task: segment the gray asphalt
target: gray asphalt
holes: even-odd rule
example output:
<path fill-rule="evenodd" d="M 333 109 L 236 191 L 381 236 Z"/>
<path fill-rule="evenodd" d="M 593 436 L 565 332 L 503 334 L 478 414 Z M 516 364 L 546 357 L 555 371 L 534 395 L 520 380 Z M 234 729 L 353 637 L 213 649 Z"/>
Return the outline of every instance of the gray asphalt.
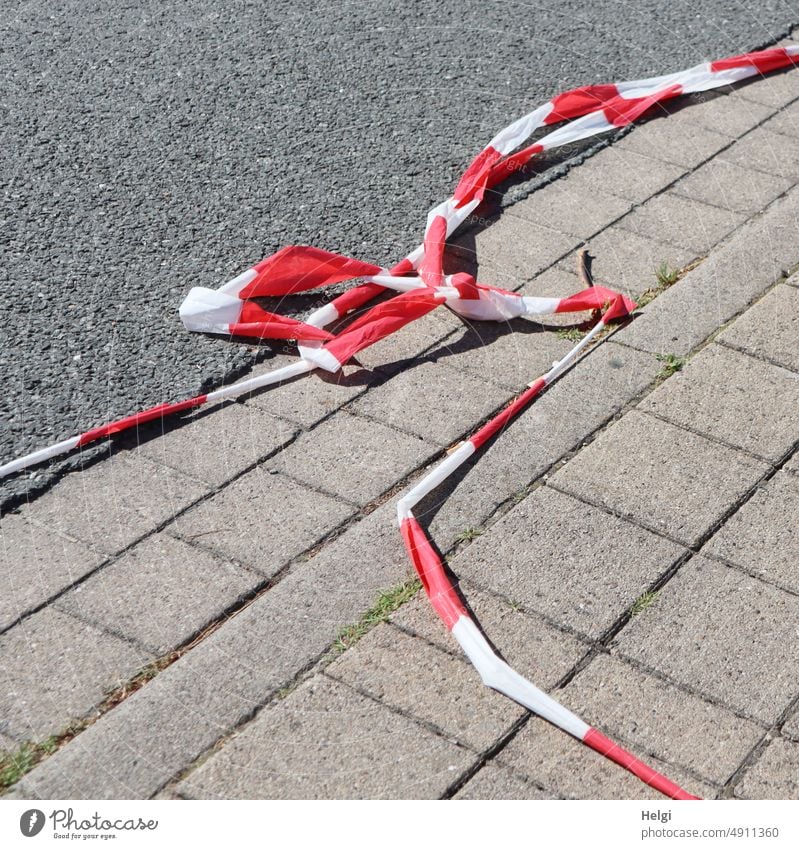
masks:
<path fill-rule="evenodd" d="M 2 111 L 0 246 L 0 301 L 4 309 L 0 355 L 0 462 L 134 410 L 220 384 L 253 360 L 252 348 L 184 332 L 175 310 L 192 284 L 214 287 L 286 243 L 308 243 L 386 264 L 418 243 L 427 209 L 450 193 L 460 171 L 497 129 L 560 90 L 577 85 L 657 74 L 758 46 L 783 35 L 799 22 L 799 3 L 661 0 L 536 3 L 449 0 L 322 3 L 123 0 L 60 0 L 20 4 L 0 17 L 0 107 Z"/>

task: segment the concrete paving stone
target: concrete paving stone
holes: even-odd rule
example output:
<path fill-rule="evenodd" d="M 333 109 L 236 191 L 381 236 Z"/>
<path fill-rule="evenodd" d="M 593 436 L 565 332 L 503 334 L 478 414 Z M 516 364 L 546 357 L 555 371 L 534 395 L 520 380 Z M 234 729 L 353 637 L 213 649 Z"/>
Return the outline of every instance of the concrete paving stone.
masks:
<path fill-rule="evenodd" d="M 557 333 L 545 329 L 533 318 L 521 318 L 508 322 L 483 322 L 465 323 L 462 331 L 442 342 L 426 355 L 430 358 L 460 371 L 473 373 L 484 381 L 498 384 L 513 393 L 521 392 L 529 382 L 550 369 L 553 361 L 562 358 L 575 343 L 557 337 Z M 480 393 L 479 384 L 472 389 L 473 393 Z M 510 398 L 507 391 L 499 403 Z M 471 423 L 476 425 L 480 419 L 473 419 Z"/>
<path fill-rule="evenodd" d="M 352 411 L 411 433 L 440 446 L 448 446 L 471 430 L 507 400 L 507 391 L 494 384 L 480 380 L 472 374 L 450 367 L 446 363 L 425 361 L 398 374 L 353 403 Z"/>
<path fill-rule="evenodd" d="M 190 546 L 161 532 L 138 544 L 118 560 L 57 600 L 56 606 L 60 609 L 138 642 L 157 655 L 162 655 L 182 644 L 255 587 L 262 580 L 253 573 Z"/>
<path fill-rule="evenodd" d="M 33 770 L 24 780 L 26 791 L 44 798 L 146 798 L 151 796 L 226 733 L 327 650 L 343 626 L 358 621 L 363 613 L 372 607 L 381 591 L 409 579 L 410 569 L 394 519 L 395 505 L 390 502 L 354 525 L 307 562 L 296 565 L 284 579 L 72 741 Z"/>
<path fill-rule="evenodd" d="M 797 84 L 795 68 L 789 68 L 784 70 L 770 73 L 764 76 L 756 76 L 735 85 L 735 96 L 767 106 L 779 108 L 783 107 L 797 99 Z"/>
<path fill-rule="evenodd" d="M 326 677 L 317 675 L 284 700 L 267 709 L 177 786 L 179 795 L 190 798 L 315 799 L 438 798 L 475 757 L 410 720 Z"/>
<path fill-rule="evenodd" d="M 656 602 L 645 614 L 635 618 L 621 631 L 615 642 L 619 651 L 715 700 L 765 724 L 773 724 L 796 694 L 796 682 L 799 671 L 799 652 L 795 640 L 799 601 L 797 597 L 714 561 L 696 555 L 661 590 Z"/>
<path fill-rule="evenodd" d="M 496 762 L 501 765 L 507 765 L 536 783 L 548 789 L 559 798 L 572 799 L 664 799 L 661 794 L 624 769 L 605 758 L 561 730 L 538 718 L 533 718 L 497 756 Z M 635 751 L 651 767 L 666 774 L 670 779 L 696 795 L 707 796 L 711 787 L 688 776 L 681 770 Z"/>
<path fill-rule="evenodd" d="M 678 125 L 671 121 L 669 117 L 657 117 L 641 124 L 614 144 L 616 148 L 632 152 L 687 168 L 694 168 L 715 154 L 730 143 L 729 137 L 698 125 L 682 121 Z"/>
<path fill-rule="evenodd" d="M 524 715 L 525 709 L 508 698 L 485 686 L 471 664 L 389 624 L 383 624 L 371 630 L 352 648 L 345 652 L 326 669 L 328 675 L 424 723 L 433 725 L 449 740 L 479 751 L 485 751 L 510 730 L 513 724 Z"/>
<path fill-rule="evenodd" d="M 333 417 L 298 439 L 293 445 L 265 464 L 269 470 L 277 470 L 303 482 L 362 505 L 371 501 L 433 456 L 438 450 L 436 446 L 418 437 L 411 436 L 376 422 L 341 411 Z"/>
<path fill-rule="evenodd" d="M 33 799 L 33 796 L 26 795 L 21 792 L 16 785 L 0 796 L 0 803 L 7 801 Z"/>
<path fill-rule="evenodd" d="M 270 578 L 288 562 L 356 512 L 353 506 L 312 490 L 277 473 L 272 474 L 266 468 L 259 466 L 186 513 L 169 530 L 191 543 L 249 566 L 262 575 Z"/>
<path fill-rule="evenodd" d="M 626 748 L 633 746 L 664 762 L 677 764 L 700 775 L 712 783 L 724 784 L 764 733 L 761 727 L 643 672 L 616 658 L 605 655 L 597 658 L 568 685 L 561 698 L 569 708 L 588 721 L 600 724 L 603 731 Z"/>
<path fill-rule="evenodd" d="M 723 94 L 710 91 L 694 95 L 665 109 L 667 121 L 678 126 L 675 131 L 681 126 L 695 125 L 732 138 L 737 138 L 769 117 L 773 111 L 771 107 L 732 95 Z"/>
<path fill-rule="evenodd" d="M 673 193 L 736 212 L 750 215 L 760 212 L 770 203 L 793 185 L 793 180 L 780 176 L 742 167 L 717 157 L 702 166 L 676 183 L 671 189 Z"/>
<path fill-rule="evenodd" d="M 726 235 L 745 220 L 745 216 L 674 194 L 666 192 L 651 199 L 628 214 L 617 225 L 622 229 L 632 231 L 642 236 L 676 245 L 696 256 L 704 255 Z"/>
<path fill-rule="evenodd" d="M 320 369 L 289 382 L 255 391 L 246 396 L 246 403 L 305 427 L 310 427 L 365 391 L 371 386 L 380 382 L 381 376 L 357 365 L 348 365 L 336 373 L 325 372 Z M 250 375 L 254 377 L 281 367 L 297 362 L 298 357 L 282 354 L 254 367 Z"/>
<path fill-rule="evenodd" d="M 603 229 L 628 211 L 632 205 L 630 201 L 600 190 L 587 195 L 571 187 L 569 176 L 542 187 L 526 198 L 510 207 L 508 213 L 513 216 L 584 239 Z"/>
<path fill-rule="evenodd" d="M 515 669 L 542 689 L 549 689 L 568 673 L 587 651 L 587 644 L 545 622 L 537 616 L 524 613 L 491 594 L 480 590 L 469 582 L 460 581 L 460 589 L 477 622 L 505 660 Z M 416 599 L 404 605 L 392 615 L 391 621 L 399 627 L 414 634 L 443 649 L 460 655 L 462 650 L 435 612 L 425 594 L 421 593 Z M 457 558 L 449 564 L 457 573 L 458 563 Z"/>
<path fill-rule="evenodd" d="M 97 567 L 106 558 L 101 553 L 45 527 L 32 524 L 21 515 L 9 514 L 0 519 L 0 572 L 4 592 L 0 596 L 0 629 L 5 629 L 26 612 L 45 603 L 48 599 Z"/>
<path fill-rule="evenodd" d="M 795 452 L 792 456 L 786 463 L 783 468 L 786 472 L 787 471 L 795 473 L 799 473 L 799 452 Z"/>
<path fill-rule="evenodd" d="M 718 336 L 720 341 L 795 371 L 799 371 L 799 346 L 795 343 L 799 335 L 799 291 L 794 287 L 781 284 L 777 286 L 761 300 L 747 311 L 730 327 Z"/>
<path fill-rule="evenodd" d="M 799 593 L 799 577 L 795 568 L 799 559 L 799 545 L 794 520 L 799 514 L 799 478 L 783 471 L 779 473 L 756 491 L 750 500 L 745 503 L 705 545 L 702 551 L 720 557 L 766 579 Z"/>
<path fill-rule="evenodd" d="M 165 522 L 178 512 L 207 493 L 207 488 L 169 468 L 163 467 L 140 458 L 136 459 L 119 454 L 66 477 L 41 497 L 20 512 L 32 522 L 79 540 L 107 554 L 116 553 Z"/>
<path fill-rule="evenodd" d="M 799 742 L 799 710 L 795 710 L 792 716 L 788 720 L 783 727 L 782 734 L 787 737 L 796 742 Z"/>
<path fill-rule="evenodd" d="M 747 169 L 751 169 L 786 178 L 794 182 L 799 164 L 799 138 L 775 133 L 763 128 L 756 128 L 719 155 L 718 160 L 732 163 Z"/>
<path fill-rule="evenodd" d="M 454 796 L 454 800 L 524 800 L 551 799 L 553 796 L 508 768 L 489 762 L 482 767 Z"/>
<path fill-rule="evenodd" d="M 772 132 L 783 134 L 794 138 L 799 136 L 799 103 L 793 103 L 777 112 L 763 124 L 763 129 Z"/>
<path fill-rule="evenodd" d="M 686 169 L 682 166 L 675 165 L 630 151 L 614 145 L 604 149 L 570 172 L 568 176 L 570 188 L 586 197 L 599 192 L 611 194 L 638 204 L 660 191 L 683 175 Z"/>
<path fill-rule="evenodd" d="M 3 734 L 0 734 L 0 753 L 7 753 L 15 751 L 18 747 L 19 743 L 11 738 Z"/>
<path fill-rule="evenodd" d="M 89 715 L 93 707 L 99 704 L 108 690 L 116 688 L 129 679 L 153 657 L 148 653 L 52 608 L 45 608 L 14 627 L 0 638 L 0 714 L 4 721 L 3 731 L 20 739 L 39 740 L 62 731 L 72 720 Z"/>
<path fill-rule="evenodd" d="M 552 481 L 557 488 L 589 500 L 690 546 L 695 545 L 758 480 L 768 469 L 768 465 L 739 452 L 632 409 L 553 476 Z"/>
<path fill-rule="evenodd" d="M 718 328 L 746 307 L 799 261 L 799 249 L 796 243 L 796 221 L 799 214 L 799 191 L 794 190 L 773 205 L 764 216 L 742 225 L 730 239 L 681 280 L 662 293 L 628 326 L 619 332 L 618 339 L 628 345 L 655 353 L 686 354 Z M 793 351 L 795 334 L 781 343 Z M 786 311 L 780 316 L 795 316 L 799 313 Z"/>
<path fill-rule="evenodd" d="M 735 788 L 735 797 L 741 799 L 767 799 L 771 800 L 784 799 L 799 800 L 799 744 L 789 740 L 778 738 L 772 741 L 754 765 L 747 770 L 743 778 Z"/>
<path fill-rule="evenodd" d="M 554 229 L 536 224 L 508 214 L 504 214 L 483 230 L 467 233 L 452 240 L 451 245 L 462 254 L 473 255 L 479 265 L 487 264 L 501 272 L 516 277 L 521 281 L 530 279 L 552 264 L 559 258 L 570 251 L 579 241 L 577 237 L 561 233 Z"/>
<path fill-rule="evenodd" d="M 793 446 L 799 436 L 799 417 L 793 411 L 799 410 L 799 375 L 718 345 L 709 345 L 689 360 L 683 370 L 675 374 L 641 402 L 639 408 L 659 415 L 677 424 L 697 431 L 771 460 L 779 460 Z M 775 415 L 775 411 L 783 411 L 782 415 Z"/>
<path fill-rule="evenodd" d="M 178 427 L 167 431 L 140 445 L 136 453 L 161 465 L 166 466 L 215 488 L 281 447 L 299 431 L 297 427 L 254 406 L 233 403 L 211 409 L 195 416 Z"/>
<path fill-rule="evenodd" d="M 549 388 L 486 448 L 477 460 L 468 465 L 419 504 L 415 512 L 420 520 L 427 523 L 436 541 L 445 549 L 468 527 L 478 527 L 504 502 L 515 496 L 620 409 L 649 384 L 662 365 L 655 358 L 606 341 L 588 353 L 589 359 L 565 375 Z"/>
<path fill-rule="evenodd" d="M 599 637 L 683 552 L 679 546 L 547 487 L 538 489 L 473 542 L 455 561 L 459 577 L 499 594 L 524 610 L 539 613 L 590 637 Z"/>
<path fill-rule="evenodd" d="M 635 297 L 658 284 L 657 270 L 664 261 L 670 269 L 681 269 L 695 258 L 696 252 L 634 233 L 615 224 L 592 240 L 590 246 L 591 254 L 596 257 L 593 267 L 594 282 Z M 573 255 L 562 260 L 558 267 L 567 270 L 574 267 L 575 259 Z"/>

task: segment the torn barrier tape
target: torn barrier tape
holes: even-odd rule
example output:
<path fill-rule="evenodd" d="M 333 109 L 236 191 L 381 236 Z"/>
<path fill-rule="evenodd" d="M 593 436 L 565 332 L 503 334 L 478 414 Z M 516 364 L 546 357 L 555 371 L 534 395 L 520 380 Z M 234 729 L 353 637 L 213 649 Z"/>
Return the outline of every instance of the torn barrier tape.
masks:
<path fill-rule="evenodd" d="M 421 285 L 438 289 L 443 278 L 441 263 L 444 242 L 480 203 L 486 190 L 521 168 L 538 153 L 629 124 L 658 104 L 682 94 L 708 90 L 795 64 L 799 59 L 799 45 L 789 45 L 703 63 L 687 70 L 663 76 L 622 83 L 580 87 L 561 94 L 501 130 L 467 167 L 452 197 L 430 210 L 423 243 L 389 270 L 341 256 L 337 272 L 339 281 L 363 277 L 367 280 L 320 308 L 304 323 L 268 312 L 247 300 L 270 292 L 257 289 L 268 267 L 271 276 L 281 251 L 242 273 L 216 291 L 195 286 L 181 305 L 181 317 L 188 330 L 271 338 L 296 338 L 304 365 L 298 364 L 206 394 L 174 403 L 161 404 L 62 441 L 0 466 L 1 478 L 92 442 L 150 421 L 267 386 L 319 367 L 333 371 L 341 367 L 341 357 L 377 340 L 374 326 L 365 331 L 355 347 L 330 338 L 323 328 L 390 288 L 417 287 L 417 281 L 408 282 L 405 276 L 419 269 Z M 330 274 L 329 258 L 337 256 L 318 250 L 316 278 L 308 269 L 309 254 L 319 249 L 294 247 L 286 249 L 306 252 L 297 270 L 284 263 L 282 285 L 285 293 L 315 288 L 320 273 L 330 285 L 337 274 Z M 508 316 L 486 286 L 476 288 L 478 297 L 447 298 L 447 306 L 465 317 L 492 320 L 507 320 Z M 568 121 L 533 145 L 513 153 L 537 128 Z M 396 315 L 387 332 L 391 332 L 406 324 Z M 281 280 L 272 276 L 270 291 L 278 292 Z M 425 311 L 419 304 L 410 321 Z M 334 344 L 340 349 L 337 355 L 326 347 Z M 518 314 L 547 314 L 530 309 Z"/>
<path fill-rule="evenodd" d="M 317 368 L 335 372 L 356 353 L 441 305 L 451 306 L 467 317 L 503 320 L 524 315 L 545 315 L 595 309 L 620 296 L 615 291 L 597 286 L 584 290 L 566 298 L 549 298 L 529 297 L 493 289 L 482 289 L 483 300 L 461 298 L 465 284 L 458 283 L 458 278 L 470 275 L 443 276 L 443 286 L 431 290 L 417 277 L 396 278 L 401 295 L 368 311 L 332 340 L 331 345 L 322 345 L 318 339 L 311 338 L 299 343 L 300 360 L 260 376 L 244 379 L 226 387 L 174 403 L 162 404 L 105 424 L 0 466 L 0 478 L 64 453 L 164 417 L 220 402 L 298 377 Z M 347 291 L 319 309 L 307 319 L 306 325 L 313 327 L 328 325 L 373 296 L 370 283 Z M 624 298 L 624 309 L 629 312 L 635 304 Z M 393 285 L 392 278 L 376 276 L 388 284 Z M 315 253 L 310 261 L 315 264 L 319 259 Z M 348 259 L 328 254 L 342 260 Z"/>
<path fill-rule="evenodd" d="M 398 520 L 406 549 L 433 607 L 459 644 L 485 685 L 505 695 L 579 740 L 605 757 L 628 770 L 646 784 L 673 800 L 689 800 L 697 798 L 614 742 L 515 671 L 497 655 L 467 610 L 431 541 L 413 513 L 413 507 L 440 485 L 563 373 L 603 328 L 614 313 L 609 310 L 582 340 L 544 375 L 536 380 L 506 408 L 480 428 L 437 465 L 397 503 Z"/>

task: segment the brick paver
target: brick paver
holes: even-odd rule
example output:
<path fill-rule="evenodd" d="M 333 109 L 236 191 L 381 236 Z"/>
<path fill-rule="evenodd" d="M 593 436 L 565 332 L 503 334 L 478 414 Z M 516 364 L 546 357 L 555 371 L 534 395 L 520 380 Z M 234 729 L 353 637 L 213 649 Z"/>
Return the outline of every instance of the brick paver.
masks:
<path fill-rule="evenodd" d="M 551 794 L 541 789 L 527 779 L 508 768 L 490 762 L 476 773 L 453 798 L 460 800 L 527 800 L 552 798 Z"/>
<path fill-rule="evenodd" d="M 748 799 L 799 799 L 799 744 L 785 739 L 773 740 L 755 765 L 747 772 L 735 792 L 736 797 Z"/>
<path fill-rule="evenodd" d="M 0 714 L 3 718 L 3 730 L 19 739 L 39 739 L 62 732 L 72 720 L 86 717 L 107 693 L 120 685 L 153 658 L 149 653 L 53 608 L 47 608 L 26 619 L 12 630 L 0 637 Z"/>
<path fill-rule="evenodd" d="M 163 532 L 140 543 L 115 562 L 58 599 L 56 607 L 135 641 L 160 656 L 181 644 L 261 582 L 262 576 L 174 539 Z"/>
<path fill-rule="evenodd" d="M 684 553 L 680 547 L 598 509 L 546 487 L 537 490 L 470 545 L 456 561 L 457 573 L 479 586 L 490 589 L 524 609 L 540 613 L 580 633 L 595 637 L 600 635 L 663 573 Z M 600 536 L 603 542 L 599 548 L 594 541 Z"/>
<path fill-rule="evenodd" d="M 310 489 L 276 472 L 272 474 L 263 467 L 258 467 L 188 512 L 170 529 L 187 541 L 248 566 L 265 576 L 271 576 L 280 570 L 286 562 L 314 544 L 328 531 L 354 514 L 355 508 L 349 504 Z"/>
<path fill-rule="evenodd" d="M 570 683 L 563 695 L 568 705 L 582 716 L 601 723 L 604 730 L 624 745 L 639 747 L 663 761 L 686 768 L 717 784 L 724 783 L 763 735 L 762 727 L 651 675 L 643 672 L 616 658 L 605 656 L 596 659 Z M 640 615 L 643 621 L 653 610 L 645 610 Z"/>
<path fill-rule="evenodd" d="M 711 539 L 703 550 L 777 584 L 799 593 L 799 576 L 796 571 L 796 565 L 799 560 L 799 540 L 796 533 L 794 517 L 799 516 L 799 478 L 783 470 L 756 491 L 752 497 Z"/>
<path fill-rule="evenodd" d="M 757 482 L 768 470 L 767 464 L 688 431 L 637 411 L 631 411 L 551 478 L 554 486 L 596 503 L 689 545 L 695 545 Z"/>
<path fill-rule="evenodd" d="M 712 160 L 677 183 L 672 190 L 675 194 L 744 214 L 753 214 L 758 212 L 793 185 L 792 181 L 784 177 L 751 170 L 719 158 Z"/>
<path fill-rule="evenodd" d="M 769 209 L 769 213 L 742 226 L 735 236 L 715 251 L 699 266 L 649 304 L 641 316 L 619 332 L 617 339 L 635 347 L 656 353 L 685 355 L 767 290 L 793 265 L 796 256 L 795 239 L 796 216 L 799 209 L 799 191 L 792 189 L 785 198 L 779 200 Z M 785 308 L 781 314 L 795 317 L 798 313 Z M 795 334 L 785 338 L 782 343 L 784 349 Z M 784 295 L 785 300 L 797 299 L 791 295 Z M 763 344 L 774 344 L 765 336 Z"/>
<path fill-rule="evenodd" d="M 211 758 L 180 784 L 177 792 L 188 798 L 228 797 L 247 798 L 436 798 L 475 757 L 404 717 L 346 687 L 323 676 L 310 681 L 285 700 L 266 710 L 218 754 Z"/>
<path fill-rule="evenodd" d="M 22 512 L 30 521 L 73 537 L 105 553 L 112 554 L 121 550 L 146 534 L 207 493 L 208 487 L 169 468 L 158 465 L 142 458 L 135 459 L 118 454 L 77 474 L 71 474 L 35 502 L 35 509 L 29 508 Z"/>
<path fill-rule="evenodd" d="M 371 501 L 433 456 L 438 450 L 437 446 L 423 439 L 342 411 L 340 415 L 323 423 L 312 431 L 303 435 L 290 447 L 273 460 L 266 463 L 268 469 L 282 472 L 312 487 L 320 489 L 361 505 Z"/>
<path fill-rule="evenodd" d="M 629 773 L 615 766 L 592 750 L 540 719 L 533 719 L 496 758 L 499 763 L 508 766 L 546 789 L 556 798 L 579 799 L 663 799 L 660 794 L 645 785 Z M 704 797 L 713 792 L 707 784 L 688 776 L 682 771 L 648 757 L 649 764 L 665 772 L 687 789 Z"/>
<path fill-rule="evenodd" d="M 776 287 L 742 317 L 720 335 L 719 341 L 793 370 L 799 372 L 799 346 L 795 345 L 799 334 L 799 290 L 789 286 L 781 285 Z"/>
<path fill-rule="evenodd" d="M 298 432 L 297 427 L 258 408 L 234 403 L 216 409 L 204 411 L 193 420 L 155 436 L 138 449 L 138 453 L 163 466 L 168 466 L 213 488 L 220 485 L 280 448 Z"/>
<path fill-rule="evenodd" d="M 48 528 L 34 525 L 18 514 L 3 517 L 0 527 L 0 560 L 3 578 L 3 592 L 0 596 L 0 628 L 5 629 L 27 612 L 43 604 L 54 595 L 89 573 L 105 559 L 104 554 L 66 537 Z"/>
<path fill-rule="evenodd" d="M 746 219 L 743 215 L 719 208 L 669 192 L 665 192 L 653 198 L 637 208 L 618 222 L 619 227 L 661 242 L 668 242 L 687 250 L 696 256 L 703 256 L 726 235 Z M 666 255 L 661 258 L 665 261 L 670 258 Z"/>
<path fill-rule="evenodd" d="M 352 411 L 403 430 L 441 446 L 450 445 L 471 429 L 475 424 L 499 407 L 508 397 L 507 390 L 475 378 L 472 374 L 463 372 L 444 363 L 426 361 L 397 375 L 353 404 Z"/>
<path fill-rule="evenodd" d="M 568 673 L 587 652 L 588 644 L 548 623 L 540 616 L 523 612 L 492 594 L 481 590 L 469 582 L 461 580 L 459 587 L 476 620 L 492 640 L 509 664 L 527 677 L 542 689 L 549 689 Z M 444 650 L 461 654 L 458 645 L 440 620 L 431 616 L 427 599 L 422 594 L 413 601 L 405 605 L 392 615 L 391 621 L 400 628 L 422 638 Z"/>
<path fill-rule="evenodd" d="M 774 723 L 798 691 L 799 657 L 795 637 L 799 598 L 709 559 L 696 557 L 686 564 L 661 592 L 656 603 L 646 615 L 635 619 L 623 630 L 616 641 L 619 651 L 727 706 L 763 723 Z"/>
<path fill-rule="evenodd" d="M 774 461 L 780 459 L 793 445 L 796 440 L 799 415 L 791 415 L 791 410 L 799 410 L 799 375 L 717 345 L 710 345 L 693 358 L 686 367 L 645 399 L 639 407 L 664 417 L 675 423 Z"/>
<path fill-rule="evenodd" d="M 646 120 L 632 132 L 625 135 L 616 145 L 617 149 L 627 150 L 632 152 L 687 168 L 694 168 L 730 144 L 730 137 L 695 124 L 690 124 L 685 121 L 675 122 L 668 116 L 658 116 L 650 120 Z"/>
<path fill-rule="evenodd" d="M 390 625 L 381 625 L 365 636 L 357 645 L 328 667 L 327 674 L 423 723 L 436 727 L 445 737 L 479 751 L 486 750 L 524 714 L 523 708 L 484 686 L 476 672 L 467 661 L 434 647 L 424 640 L 405 633 Z"/>

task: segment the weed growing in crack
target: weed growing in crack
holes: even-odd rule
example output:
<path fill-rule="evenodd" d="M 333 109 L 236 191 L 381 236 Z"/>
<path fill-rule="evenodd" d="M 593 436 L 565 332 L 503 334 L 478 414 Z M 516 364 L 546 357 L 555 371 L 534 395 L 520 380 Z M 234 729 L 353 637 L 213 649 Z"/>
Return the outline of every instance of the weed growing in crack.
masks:
<path fill-rule="evenodd" d="M 647 591 L 634 601 L 629 610 L 629 614 L 631 618 L 638 616 L 651 606 L 656 600 L 658 596 L 658 591 Z"/>
<path fill-rule="evenodd" d="M 412 579 L 380 593 L 376 602 L 370 609 L 365 612 L 359 621 L 342 629 L 339 633 L 331 648 L 329 655 L 331 659 L 354 645 L 371 629 L 382 622 L 386 621 L 391 614 L 416 595 L 421 588 L 421 582 L 417 579 Z"/>

